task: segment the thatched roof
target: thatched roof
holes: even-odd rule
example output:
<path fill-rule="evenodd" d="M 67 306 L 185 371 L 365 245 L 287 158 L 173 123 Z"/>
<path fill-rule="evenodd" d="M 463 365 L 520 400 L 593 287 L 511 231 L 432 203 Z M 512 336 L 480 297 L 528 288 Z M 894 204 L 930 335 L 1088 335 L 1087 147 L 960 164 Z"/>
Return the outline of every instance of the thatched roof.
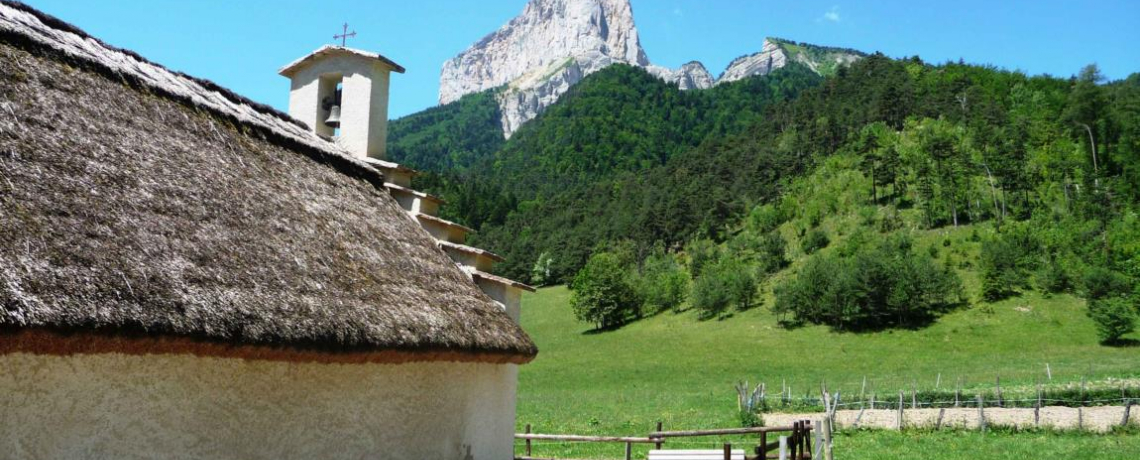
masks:
<path fill-rule="evenodd" d="M 386 192 L 382 175 L 278 112 L 253 103 L 207 82 L 176 74 L 131 53 L 109 47 L 69 25 L 20 4 L 4 1 L 0 3 L 0 351 L 63 352 L 184 352 L 284 359 L 385 362 L 429 359 L 528 362 L 537 352 L 531 339 L 448 258 L 431 237 Z"/>

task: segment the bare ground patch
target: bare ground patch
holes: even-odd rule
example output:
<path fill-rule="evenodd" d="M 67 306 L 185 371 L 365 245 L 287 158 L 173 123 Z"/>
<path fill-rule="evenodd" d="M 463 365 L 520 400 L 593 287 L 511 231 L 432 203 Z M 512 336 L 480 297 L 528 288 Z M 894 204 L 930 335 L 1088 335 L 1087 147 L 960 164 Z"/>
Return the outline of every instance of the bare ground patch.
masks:
<path fill-rule="evenodd" d="M 1102 406 L 1078 408 L 1051 406 L 1040 408 L 1039 423 L 1035 423 L 1034 408 L 985 408 L 984 414 L 987 425 L 1014 426 L 1028 428 L 1036 426 L 1063 429 L 1082 429 L 1099 432 L 1105 432 L 1121 423 L 1125 410 L 1124 406 Z M 843 428 L 855 427 L 896 429 L 898 410 L 876 409 L 864 411 L 860 419 L 860 410 L 842 410 L 836 412 L 836 424 Z M 942 422 L 943 427 L 975 429 L 981 425 L 978 408 L 946 408 Z M 906 409 L 902 420 L 904 427 L 935 427 L 941 409 Z M 785 426 L 799 420 L 813 420 L 824 417 L 821 412 L 792 414 L 774 413 L 764 414 L 765 424 L 769 426 Z M 1135 422 L 1140 416 L 1135 413 L 1137 408 L 1133 408 L 1130 420 Z"/>

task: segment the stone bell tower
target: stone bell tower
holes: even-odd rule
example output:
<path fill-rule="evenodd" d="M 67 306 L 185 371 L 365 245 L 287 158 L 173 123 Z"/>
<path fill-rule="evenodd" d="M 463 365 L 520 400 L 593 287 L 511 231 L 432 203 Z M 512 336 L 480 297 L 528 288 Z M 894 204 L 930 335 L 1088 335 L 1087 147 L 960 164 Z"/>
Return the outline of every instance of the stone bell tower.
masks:
<path fill-rule="evenodd" d="M 337 143 L 359 158 L 384 159 L 386 152 L 389 82 L 391 72 L 405 73 L 405 69 L 382 55 L 340 46 L 327 45 L 279 69 L 279 74 L 291 79 L 289 115 L 305 123 L 317 134 L 336 138 Z"/>

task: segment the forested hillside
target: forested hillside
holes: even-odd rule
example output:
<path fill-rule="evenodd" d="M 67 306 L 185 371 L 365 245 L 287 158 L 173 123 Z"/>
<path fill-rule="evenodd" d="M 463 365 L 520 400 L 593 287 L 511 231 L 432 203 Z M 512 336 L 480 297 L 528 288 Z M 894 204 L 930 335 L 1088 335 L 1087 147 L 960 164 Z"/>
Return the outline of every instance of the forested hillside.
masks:
<path fill-rule="evenodd" d="M 637 68 L 617 64 L 586 78 L 541 116 L 526 125 L 504 145 L 488 140 L 501 136 L 492 122 L 494 92 L 483 93 L 392 122 L 389 154 L 395 160 L 428 173 L 417 179 L 417 185 L 448 200 L 443 217 L 457 220 L 481 231 L 477 241 L 493 241 L 496 234 L 513 231 L 504 226 L 511 210 L 517 215 L 516 223 L 533 220 L 541 227 L 526 231 L 538 239 L 521 238 L 504 254 L 513 259 L 499 269 L 509 273 L 528 273 L 538 254 L 533 251 L 551 241 L 564 241 L 563 252 L 553 259 L 557 278 L 564 278 L 578 269 L 598 241 L 624 237 L 635 230 L 638 204 L 609 200 L 615 183 L 664 166 L 673 157 L 694 149 L 706 140 L 729 136 L 749 129 L 772 103 L 793 98 L 803 90 L 819 84 L 823 79 L 802 65 L 792 64 L 768 76 L 755 77 L 701 91 L 681 91 Z M 626 224 L 597 226 L 591 230 L 579 217 L 596 214 L 592 209 L 613 207 L 599 212 L 617 217 Z M 691 227 L 690 219 L 678 219 L 676 224 Z M 532 219 L 535 212 L 548 214 L 546 219 Z M 557 230 L 568 226 L 574 230 L 568 233 Z M 723 221 L 724 216 L 712 216 L 712 221 Z"/>
<path fill-rule="evenodd" d="M 639 68 L 623 65 L 614 65 L 589 77 L 573 88 L 545 113 L 521 128 L 495 156 L 495 164 L 487 173 L 523 199 L 555 195 L 576 187 L 594 184 L 624 172 L 642 171 L 663 165 L 671 158 L 698 145 L 707 138 L 740 132 L 756 120 L 764 109 L 775 102 L 792 98 L 802 90 L 818 84 L 820 77 L 798 63 L 771 75 L 700 91 L 682 91 Z"/>
<path fill-rule="evenodd" d="M 485 160 L 505 143 L 499 124 L 500 113 L 496 99 L 496 91 L 489 91 L 465 96 L 454 103 L 436 107 L 392 121 L 389 125 L 388 156 L 394 161 L 416 167 L 422 171 L 434 173 L 463 173 L 480 161 Z"/>
<path fill-rule="evenodd" d="M 574 280 L 572 303 L 582 319 L 607 328 L 667 308 L 697 308 L 706 319 L 754 307 L 764 299 L 785 326 L 822 323 L 840 331 L 922 326 L 949 310 L 975 302 L 994 302 L 1032 289 L 1048 295 L 1072 291 L 1084 297 L 1104 343 L 1115 343 L 1132 329 L 1140 302 L 1140 219 L 1137 214 L 1140 169 L 1140 75 L 1107 84 L 1092 65 L 1072 79 L 1033 77 L 965 64 L 928 65 L 916 60 L 896 61 L 879 56 L 866 59 L 792 101 L 776 105 L 752 130 L 719 143 L 708 142 L 644 176 L 650 178 L 663 173 L 674 181 L 629 180 L 623 192 L 651 196 L 683 189 L 687 182 L 700 181 L 713 189 L 743 182 L 722 200 L 705 199 L 704 210 L 724 210 L 713 217 L 661 207 L 673 232 L 656 232 L 652 222 L 598 247 Z M 614 289 L 602 274 L 618 272 L 635 295 L 619 296 L 625 301 L 599 310 L 593 298 Z M 777 172 L 779 189 L 756 187 L 757 163 Z M 738 162 L 711 175 L 691 174 L 714 159 L 736 158 Z M 707 224 L 683 227 L 677 221 Z"/>
<path fill-rule="evenodd" d="M 505 255 L 504 274 L 540 284 L 572 281 L 593 254 L 608 253 L 593 271 L 605 273 L 616 265 L 632 274 L 629 284 L 679 283 L 681 270 L 687 280 L 677 291 L 686 305 L 710 307 L 710 314 L 753 306 L 756 295 L 769 291 L 787 323 L 827 323 L 838 329 L 913 326 L 963 302 L 1001 299 L 1025 289 L 1079 292 L 1104 307 L 1096 311 L 1119 313 L 1133 308 L 1138 297 L 1131 292 L 1140 273 L 1140 76 L 1107 83 L 1092 65 L 1073 78 L 1034 76 L 959 63 L 932 65 L 917 59 L 895 60 L 874 54 L 822 81 L 803 68 L 792 68 L 711 90 L 682 93 L 637 69 L 616 66 L 591 77 L 466 174 L 487 193 L 466 201 L 499 203 L 492 219 L 471 213 L 481 220 L 475 243 Z M 970 239 L 931 243 L 941 229 L 971 228 Z M 613 325 L 644 313 L 652 302 L 642 298 L 629 315 L 596 321 Z M 920 311 L 901 311 L 913 305 L 903 299 L 922 299 Z"/>

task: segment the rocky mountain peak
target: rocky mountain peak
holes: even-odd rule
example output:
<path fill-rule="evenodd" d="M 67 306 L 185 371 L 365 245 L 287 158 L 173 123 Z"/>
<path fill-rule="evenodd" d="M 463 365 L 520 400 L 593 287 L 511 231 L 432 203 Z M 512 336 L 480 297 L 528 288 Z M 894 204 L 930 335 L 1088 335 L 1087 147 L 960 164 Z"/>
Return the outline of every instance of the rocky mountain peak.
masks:
<path fill-rule="evenodd" d="M 664 67 L 652 65 L 645 67 L 649 72 L 654 75 L 669 83 L 676 84 L 681 90 L 702 89 L 710 88 L 714 85 L 715 81 L 713 77 L 701 62 L 695 61 L 691 61 L 682 65 L 681 69 L 671 69 Z"/>
<path fill-rule="evenodd" d="M 735 58 L 717 80 L 717 84 L 735 81 L 755 75 L 765 75 L 776 69 L 783 67 L 787 61 L 787 56 L 784 50 L 774 40 L 767 38 L 763 41 L 761 52 Z"/>
<path fill-rule="evenodd" d="M 465 94 L 498 87 L 512 82 L 534 71 L 553 66 L 561 66 L 571 57 L 589 69 L 597 66 L 593 61 L 604 61 L 605 66 L 615 61 L 641 66 L 647 65 L 648 61 L 640 43 L 629 0 L 530 0 L 520 15 L 443 65 L 441 77 L 440 103 L 450 103 Z"/>
<path fill-rule="evenodd" d="M 716 80 L 700 62 L 692 61 L 676 69 L 651 65 L 641 45 L 629 0 L 529 0 L 521 14 L 444 64 L 441 73 L 439 102 L 445 104 L 455 101 L 466 94 L 501 88 L 497 95 L 504 134 L 507 138 L 524 123 L 534 118 L 584 77 L 615 63 L 623 63 L 639 67 L 683 90 L 702 89 L 756 75 L 764 75 L 793 61 L 802 63 L 821 74 L 827 74 L 838 66 L 857 60 L 862 54 L 852 50 L 820 47 L 778 39 L 765 39 L 761 51 L 734 60 Z"/>

